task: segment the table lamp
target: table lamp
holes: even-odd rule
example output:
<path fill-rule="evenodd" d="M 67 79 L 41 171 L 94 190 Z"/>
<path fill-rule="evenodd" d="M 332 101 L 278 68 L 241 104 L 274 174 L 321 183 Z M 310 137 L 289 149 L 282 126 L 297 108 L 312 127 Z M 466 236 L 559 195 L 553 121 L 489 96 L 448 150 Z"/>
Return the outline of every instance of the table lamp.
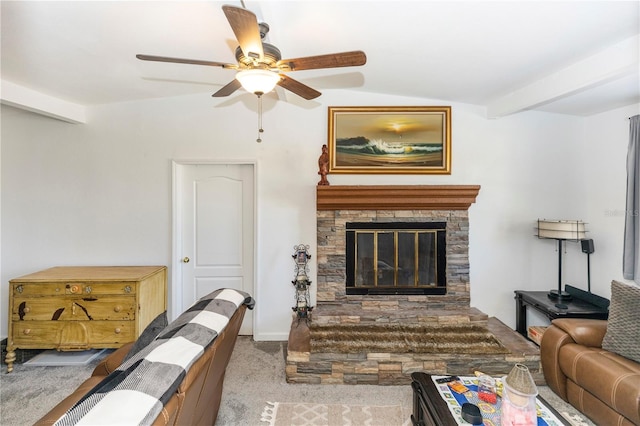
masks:
<path fill-rule="evenodd" d="M 558 241 L 558 288 L 551 290 L 548 295 L 551 298 L 558 299 L 559 302 L 565 300 L 570 300 L 572 295 L 562 290 L 562 251 L 563 241 L 579 241 L 585 238 L 585 223 L 578 220 L 556 220 L 538 219 L 537 233 L 537 237 L 543 239 L 554 239 Z"/>

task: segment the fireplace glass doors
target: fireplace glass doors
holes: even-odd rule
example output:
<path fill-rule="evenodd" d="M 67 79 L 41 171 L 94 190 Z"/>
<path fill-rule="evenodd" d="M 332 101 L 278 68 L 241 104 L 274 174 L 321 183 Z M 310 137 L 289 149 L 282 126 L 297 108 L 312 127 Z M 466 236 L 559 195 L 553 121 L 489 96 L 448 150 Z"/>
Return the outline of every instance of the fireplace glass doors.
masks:
<path fill-rule="evenodd" d="M 446 294 L 446 222 L 434 222 L 412 223 L 404 222 L 383 223 L 375 222 L 373 223 L 346 223 L 346 230 L 346 294 L 360 295 L 365 294 Z"/>

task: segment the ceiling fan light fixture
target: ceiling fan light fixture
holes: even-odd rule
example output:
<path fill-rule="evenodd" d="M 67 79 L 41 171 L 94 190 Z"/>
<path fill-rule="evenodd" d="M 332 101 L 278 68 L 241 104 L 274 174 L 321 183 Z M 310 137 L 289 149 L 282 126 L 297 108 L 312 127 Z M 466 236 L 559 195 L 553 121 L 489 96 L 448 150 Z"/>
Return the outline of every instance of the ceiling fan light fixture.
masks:
<path fill-rule="evenodd" d="M 235 77 L 241 84 L 244 89 L 251 93 L 258 94 L 263 94 L 272 91 L 280 79 L 279 73 L 263 69 L 249 69 L 247 70 L 243 70 L 238 72 Z"/>

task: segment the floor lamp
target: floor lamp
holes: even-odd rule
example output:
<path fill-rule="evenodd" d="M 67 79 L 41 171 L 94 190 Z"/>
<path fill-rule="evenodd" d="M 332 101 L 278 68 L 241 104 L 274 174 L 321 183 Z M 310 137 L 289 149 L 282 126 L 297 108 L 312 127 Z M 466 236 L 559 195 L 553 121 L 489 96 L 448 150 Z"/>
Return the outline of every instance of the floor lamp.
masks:
<path fill-rule="evenodd" d="M 562 247 L 564 241 L 579 241 L 585 238 L 585 223 L 578 220 L 554 220 L 538 219 L 537 237 L 543 239 L 554 239 L 558 241 L 558 285 L 557 289 L 550 290 L 548 297 L 556 299 L 560 302 L 570 300 L 572 295 L 562 290 Z"/>

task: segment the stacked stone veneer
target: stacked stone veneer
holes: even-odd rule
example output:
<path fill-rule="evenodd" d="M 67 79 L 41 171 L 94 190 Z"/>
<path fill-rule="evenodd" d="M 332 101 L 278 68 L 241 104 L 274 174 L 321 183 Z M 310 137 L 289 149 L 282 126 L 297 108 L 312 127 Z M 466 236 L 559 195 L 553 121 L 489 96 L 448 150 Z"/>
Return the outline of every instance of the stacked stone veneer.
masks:
<path fill-rule="evenodd" d="M 292 324 L 285 370 L 287 382 L 307 384 L 342 384 L 399 385 L 408 385 L 411 381 L 411 373 L 422 372 L 439 375 L 451 374 L 473 376 L 476 370 L 495 376 L 506 375 L 518 363 L 527 365 L 537 384 L 545 384 L 541 367 L 539 350 L 535 346 L 494 318 L 489 321 L 489 328 L 511 352 L 491 355 L 444 353 L 382 353 L 365 351 L 357 353 L 329 353 L 311 352 L 300 347 L 293 348 L 291 344 L 292 340 L 300 340 L 301 336 L 308 335 L 308 330 L 304 322 Z"/>
<path fill-rule="evenodd" d="M 317 297 L 316 306 L 312 313 L 312 321 L 320 325 L 347 323 L 351 324 L 409 322 L 419 322 L 427 324 L 477 324 L 487 326 L 487 315 L 470 306 L 470 294 L 468 244 L 469 237 L 468 204 L 464 207 L 403 209 L 386 206 L 381 209 L 361 208 L 369 200 L 365 199 L 354 208 L 319 208 L 317 212 Z M 346 224 L 351 222 L 446 222 L 446 295 L 346 295 Z M 291 383 L 396 385 L 410 383 L 411 372 L 422 371 L 434 374 L 473 374 L 474 369 L 493 374 L 506 373 L 517 362 L 526 363 L 535 376 L 539 371 L 539 355 L 518 350 L 518 354 L 481 355 L 398 353 L 319 353 L 310 351 L 310 333 L 305 323 L 293 319 L 286 364 L 286 380 Z M 421 199 L 417 203 L 425 202 Z"/>
<path fill-rule="evenodd" d="M 376 321 L 387 320 L 392 321 L 395 313 L 405 320 L 409 317 L 419 316 L 428 311 L 439 310 L 465 310 L 469 308 L 470 300 L 468 244 L 469 228 L 467 211 L 454 210 L 438 211 L 417 210 L 405 211 L 373 210 L 331 210 L 317 212 L 317 309 L 314 313 L 314 322 L 335 321 L 338 311 L 343 316 L 354 316 L 349 314 L 364 312 L 367 319 Z M 346 295 L 346 224 L 353 222 L 375 222 L 382 223 L 405 222 L 446 222 L 446 255 L 447 259 L 446 274 L 447 291 L 445 295 L 422 295 L 418 296 L 396 295 Z M 380 318 L 369 315 L 378 311 Z M 361 321 L 351 317 L 350 322 Z"/>

